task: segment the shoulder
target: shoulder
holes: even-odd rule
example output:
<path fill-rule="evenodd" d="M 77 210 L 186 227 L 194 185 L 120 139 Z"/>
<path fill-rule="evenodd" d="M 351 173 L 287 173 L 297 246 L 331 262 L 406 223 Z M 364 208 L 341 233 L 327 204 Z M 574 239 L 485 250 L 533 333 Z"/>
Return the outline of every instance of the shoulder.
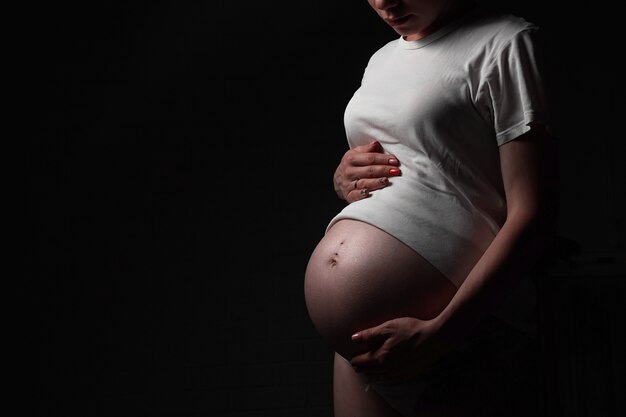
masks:
<path fill-rule="evenodd" d="M 522 59 L 535 56 L 535 52 L 540 49 L 536 46 L 541 42 L 538 36 L 539 26 L 531 21 L 521 16 L 490 8 L 480 7 L 464 19 L 463 23 L 454 33 L 448 44 L 449 49 L 464 60 L 465 64 L 474 69 L 478 69 L 477 74 L 485 74 L 490 72 L 495 62 L 508 62 L 512 60 Z"/>
<path fill-rule="evenodd" d="M 525 38 L 533 40 L 540 29 L 538 25 L 521 16 L 486 8 L 481 8 L 475 12 L 463 27 L 461 31 L 466 40 L 474 45 L 479 45 L 493 53 L 501 50 L 506 46 Z"/>
<path fill-rule="evenodd" d="M 505 38 L 526 30 L 538 28 L 538 25 L 521 16 L 509 13 L 499 12 L 491 10 L 486 10 L 476 16 L 476 23 L 486 34 L 490 34 L 495 37 L 503 37 Z"/>

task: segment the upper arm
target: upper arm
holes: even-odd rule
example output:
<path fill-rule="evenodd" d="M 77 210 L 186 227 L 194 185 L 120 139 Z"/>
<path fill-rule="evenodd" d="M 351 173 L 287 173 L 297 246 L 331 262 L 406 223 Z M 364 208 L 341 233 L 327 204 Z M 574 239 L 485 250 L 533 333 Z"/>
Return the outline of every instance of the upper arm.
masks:
<path fill-rule="evenodd" d="M 558 208 L 558 176 L 557 139 L 546 131 L 541 124 L 531 124 L 531 129 L 517 138 L 504 144 L 499 147 L 501 169 L 507 205 L 507 220 L 513 218 L 523 221 L 540 221 L 545 227 L 549 227 L 551 231 L 555 228 Z"/>
<path fill-rule="evenodd" d="M 540 32 L 537 26 L 532 25 L 522 30 L 518 31 L 504 42 L 504 46 L 499 48 L 480 71 L 480 87 L 476 97 L 477 103 L 477 108 L 481 109 L 488 123 L 493 126 L 497 144 L 501 146 L 510 141 L 515 140 L 527 132 L 530 123 L 549 124 L 545 97 L 543 60 L 541 50 Z"/>

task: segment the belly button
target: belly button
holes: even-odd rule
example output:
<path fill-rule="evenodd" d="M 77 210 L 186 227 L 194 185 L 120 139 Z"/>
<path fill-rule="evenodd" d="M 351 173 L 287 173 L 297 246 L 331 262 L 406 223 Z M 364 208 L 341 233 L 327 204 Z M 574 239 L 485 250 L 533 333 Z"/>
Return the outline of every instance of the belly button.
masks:
<path fill-rule="evenodd" d="M 330 265 L 333 266 L 333 267 L 337 265 L 338 261 L 337 256 L 338 258 L 338 254 L 336 252 L 330 259 Z"/>

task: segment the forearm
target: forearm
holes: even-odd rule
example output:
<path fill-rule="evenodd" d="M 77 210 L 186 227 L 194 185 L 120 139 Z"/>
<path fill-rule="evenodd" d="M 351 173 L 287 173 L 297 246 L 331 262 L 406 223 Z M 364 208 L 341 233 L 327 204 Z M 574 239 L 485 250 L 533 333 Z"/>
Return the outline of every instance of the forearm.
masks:
<path fill-rule="evenodd" d="M 549 245 L 552 238 L 551 228 L 540 222 L 536 217 L 520 215 L 511 217 L 507 220 L 486 251 L 471 271 L 451 301 L 437 318 L 444 336 L 453 340 L 458 340 L 463 337 L 484 317 L 495 309 L 498 303 L 502 301 L 528 273 Z"/>
<path fill-rule="evenodd" d="M 548 134 L 542 126 L 533 125 L 531 130 L 518 138 L 499 147 L 501 168 L 507 206 L 507 217 L 502 227 L 489 246 L 470 272 L 451 301 L 437 318 L 435 324 L 440 328 L 442 337 L 458 340 L 463 337 L 513 291 L 520 281 L 530 272 L 553 243 L 558 221 L 559 192 L 557 145 L 556 138 Z"/>

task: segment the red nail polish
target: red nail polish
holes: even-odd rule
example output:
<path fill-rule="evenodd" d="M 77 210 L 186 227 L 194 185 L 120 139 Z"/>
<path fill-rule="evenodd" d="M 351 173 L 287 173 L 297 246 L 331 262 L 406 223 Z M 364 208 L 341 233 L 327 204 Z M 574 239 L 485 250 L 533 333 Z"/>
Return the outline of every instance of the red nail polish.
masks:
<path fill-rule="evenodd" d="M 400 170 L 396 168 L 390 168 L 389 170 L 389 174 L 392 175 L 398 175 L 400 174 Z"/>
<path fill-rule="evenodd" d="M 399 165 L 399 161 L 395 158 L 390 158 L 388 161 L 389 164 L 392 165 L 397 165 L 395 166 Z"/>

